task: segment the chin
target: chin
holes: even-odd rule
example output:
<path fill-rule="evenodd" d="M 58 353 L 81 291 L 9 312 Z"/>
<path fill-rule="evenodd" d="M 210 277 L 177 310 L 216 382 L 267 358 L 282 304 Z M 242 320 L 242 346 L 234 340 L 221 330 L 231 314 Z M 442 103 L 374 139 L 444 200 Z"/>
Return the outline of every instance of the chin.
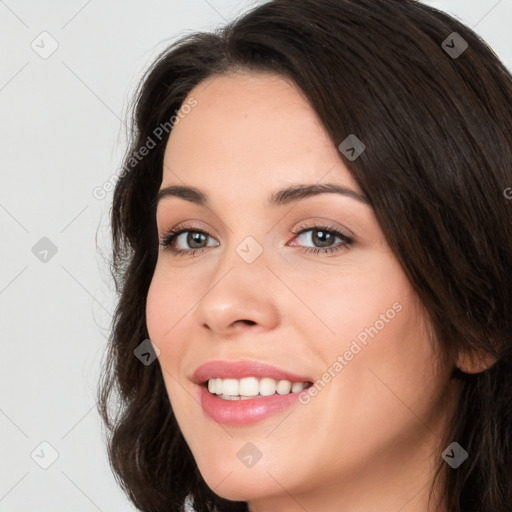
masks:
<path fill-rule="evenodd" d="M 219 472 L 215 471 L 203 477 L 212 491 L 219 496 L 225 499 L 233 501 L 249 501 L 266 496 L 272 495 L 276 490 L 276 482 L 270 482 L 268 474 L 259 475 L 248 470 L 236 475 L 234 471 L 231 474 L 227 473 L 223 481 L 219 476 Z"/>
<path fill-rule="evenodd" d="M 264 497 L 269 497 L 282 492 L 282 488 L 277 482 L 288 489 L 292 486 L 291 482 L 286 481 L 282 478 L 276 476 L 277 472 L 275 466 L 269 468 L 261 461 L 251 468 L 246 468 L 236 458 L 236 464 L 224 464 L 208 463 L 199 465 L 199 469 L 203 478 L 210 489 L 219 496 L 225 499 L 233 501 L 250 501 Z"/>

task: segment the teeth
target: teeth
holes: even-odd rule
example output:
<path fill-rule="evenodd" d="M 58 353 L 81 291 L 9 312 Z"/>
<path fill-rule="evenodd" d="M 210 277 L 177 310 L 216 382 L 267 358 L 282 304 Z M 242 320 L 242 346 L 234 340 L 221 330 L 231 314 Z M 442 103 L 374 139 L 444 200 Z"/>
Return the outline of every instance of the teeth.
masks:
<path fill-rule="evenodd" d="M 305 383 L 297 382 L 295 383 L 293 383 L 291 389 L 292 393 L 299 392 L 303 390 L 306 386 L 306 384 Z"/>
<path fill-rule="evenodd" d="M 276 382 L 274 379 L 270 378 L 262 378 L 259 383 L 259 393 L 263 396 L 269 396 L 275 394 L 276 390 Z"/>
<path fill-rule="evenodd" d="M 239 394 L 239 381 L 235 379 L 218 379 L 221 380 L 221 387 L 220 385 L 221 394 L 226 395 L 235 396 Z M 216 381 L 217 383 L 217 378 Z"/>
<path fill-rule="evenodd" d="M 277 383 L 276 390 L 278 394 L 282 395 L 289 394 L 292 387 L 292 383 L 290 381 L 286 380 L 282 380 Z M 301 385 L 303 384 L 301 383 L 296 383 Z"/>
<path fill-rule="evenodd" d="M 239 389 L 238 394 L 245 396 L 257 396 L 259 392 L 259 384 L 258 380 L 254 377 L 248 377 L 246 378 L 240 379 L 239 384 Z"/>
<path fill-rule="evenodd" d="M 293 382 L 286 380 L 281 380 L 277 381 L 271 378 L 263 378 L 259 380 L 253 376 L 240 379 L 235 379 L 229 378 L 225 379 L 219 378 L 213 378 L 208 380 L 208 389 L 210 393 L 218 395 L 221 399 L 230 400 L 248 399 L 258 396 L 270 396 L 275 394 L 284 395 L 301 391 L 307 386 L 307 382 Z"/>

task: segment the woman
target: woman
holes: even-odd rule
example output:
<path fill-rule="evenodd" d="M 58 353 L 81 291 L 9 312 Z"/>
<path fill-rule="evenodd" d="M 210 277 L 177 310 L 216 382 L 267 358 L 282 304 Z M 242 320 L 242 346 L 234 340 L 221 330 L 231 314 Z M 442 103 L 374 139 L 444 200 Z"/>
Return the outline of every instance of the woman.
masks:
<path fill-rule="evenodd" d="M 511 304 L 512 204 L 506 192 L 512 184 L 512 82 L 510 74 L 479 36 L 450 16 L 411 0 L 275 0 L 259 6 L 216 33 L 187 36 L 163 53 L 144 76 L 136 101 L 132 142 L 115 192 L 112 213 L 115 275 L 120 294 L 100 396 L 100 410 L 109 430 L 109 454 L 112 466 L 133 503 L 142 511 L 181 511 L 187 502 L 198 511 L 311 511 L 506 512 L 512 506 L 512 413 Z M 108 406 L 118 392 L 118 410 L 112 413 Z"/>

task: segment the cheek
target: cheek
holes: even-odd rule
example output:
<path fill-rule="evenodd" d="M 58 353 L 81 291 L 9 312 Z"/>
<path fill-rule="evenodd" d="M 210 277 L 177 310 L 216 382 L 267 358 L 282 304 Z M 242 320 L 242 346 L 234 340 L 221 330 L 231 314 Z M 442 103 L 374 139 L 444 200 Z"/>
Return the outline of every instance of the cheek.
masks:
<path fill-rule="evenodd" d="M 184 288 L 176 278 L 176 276 L 168 277 L 171 273 L 162 268 L 162 265 L 157 264 L 154 275 L 149 288 L 146 300 L 146 320 L 148 332 L 150 339 L 156 343 L 172 336 L 171 331 L 175 331 L 179 329 L 180 325 L 180 321 L 185 315 L 190 306 L 186 306 L 193 303 L 193 297 L 187 295 L 183 292 Z"/>
<path fill-rule="evenodd" d="M 157 265 L 146 299 L 146 322 L 149 338 L 161 351 L 158 359 L 169 394 L 171 394 L 176 384 L 176 379 L 184 379 L 182 362 L 187 359 L 191 337 L 191 319 L 199 297 L 198 292 L 199 286 L 195 286 L 190 273 L 171 271 L 163 265 Z"/>
<path fill-rule="evenodd" d="M 160 337 L 159 334 L 162 327 L 163 311 L 165 308 L 165 296 L 163 288 L 159 285 L 159 281 L 154 276 L 149 288 L 146 300 L 146 320 L 148 332 L 151 340 L 155 341 Z"/>
<path fill-rule="evenodd" d="M 367 268 L 354 266 L 345 267 L 336 273 L 331 272 L 323 278 L 317 275 L 304 280 L 301 288 L 296 288 L 297 295 L 304 298 L 309 310 L 302 307 L 289 307 L 288 312 L 297 316 L 295 321 L 307 329 L 309 338 L 317 340 L 318 346 L 322 351 L 336 353 L 348 349 L 352 340 L 359 336 L 364 342 L 366 329 L 377 323 L 378 327 L 382 327 L 381 315 L 385 315 L 388 310 L 390 316 L 396 316 L 393 306 L 397 301 L 402 303 L 411 291 L 408 283 L 396 268 L 380 267 Z"/>
<path fill-rule="evenodd" d="M 193 304 L 180 294 L 180 290 L 175 281 L 171 282 L 161 276 L 157 268 L 149 288 L 146 303 L 146 322 L 149 338 L 161 351 L 158 359 L 169 397 L 173 403 L 173 408 L 176 404 L 176 397 L 180 398 L 179 389 L 175 389 L 177 385 L 177 379 L 180 379 L 179 364 L 185 352 L 186 344 L 178 341 L 186 339 L 182 330 L 186 327 L 185 314 L 191 308 L 187 304 Z"/>
<path fill-rule="evenodd" d="M 364 272 L 351 269 L 325 280 L 327 286 L 309 286 L 309 303 L 321 322 L 310 315 L 307 323 L 304 318 L 300 321 L 309 339 L 317 341 L 312 347 L 324 366 L 324 371 L 337 375 L 331 381 L 331 391 L 323 395 L 332 399 L 331 410 L 347 416 L 346 409 L 341 412 L 339 396 L 343 396 L 343 405 L 355 415 L 360 415 L 355 423 L 363 422 L 368 413 L 369 402 L 376 416 L 389 417 L 389 411 L 396 405 L 398 414 L 403 406 L 386 384 L 401 395 L 409 403 L 415 404 L 421 410 L 423 406 L 421 402 L 429 392 L 436 395 L 443 376 L 433 374 L 437 356 L 435 348 L 428 337 L 426 325 L 418 299 L 406 277 L 396 262 L 382 258 L 379 265 L 367 266 Z"/>

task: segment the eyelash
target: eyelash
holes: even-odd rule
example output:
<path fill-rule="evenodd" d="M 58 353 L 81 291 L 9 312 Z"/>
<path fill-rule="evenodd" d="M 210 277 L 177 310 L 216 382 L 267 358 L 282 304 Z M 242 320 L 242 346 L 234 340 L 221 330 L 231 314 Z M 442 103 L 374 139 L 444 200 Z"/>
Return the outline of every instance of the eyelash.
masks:
<path fill-rule="evenodd" d="M 341 238 L 342 241 L 336 246 L 323 248 L 309 247 L 302 247 L 299 249 L 306 253 L 334 253 L 339 251 L 352 245 L 354 240 L 333 227 L 328 225 L 315 225 L 311 226 L 303 225 L 299 225 L 295 231 L 291 231 L 291 234 L 298 236 L 309 231 L 323 231 Z M 209 237 L 209 233 L 196 226 L 190 225 L 183 225 L 176 228 L 170 229 L 160 242 L 160 245 L 163 246 L 165 251 L 170 251 L 173 255 L 178 256 L 188 255 L 193 256 L 198 253 L 202 253 L 207 247 L 191 249 L 176 249 L 172 246 L 179 235 L 188 232 L 199 233 Z"/>

